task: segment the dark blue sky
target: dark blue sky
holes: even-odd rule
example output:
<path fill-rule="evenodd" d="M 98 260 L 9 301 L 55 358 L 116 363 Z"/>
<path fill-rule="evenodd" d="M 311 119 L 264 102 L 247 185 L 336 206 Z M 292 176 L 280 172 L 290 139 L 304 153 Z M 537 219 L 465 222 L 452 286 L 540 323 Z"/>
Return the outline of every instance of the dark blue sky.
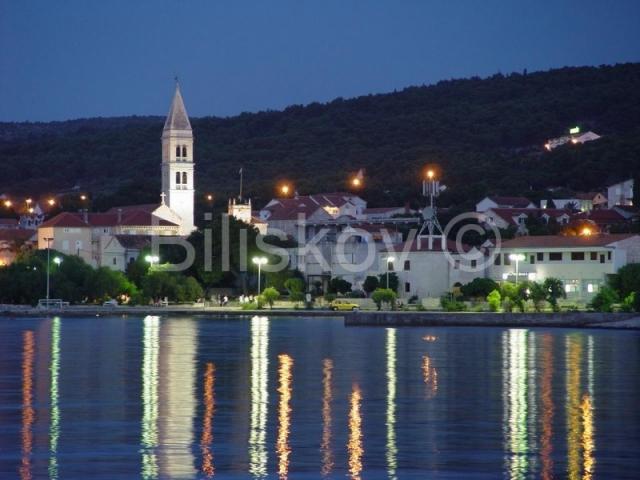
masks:
<path fill-rule="evenodd" d="M 53 120 L 97 116 L 167 114 L 173 87 L 173 76 L 179 75 L 190 116 L 216 115 L 221 116 L 298 104 L 400 89 L 410 85 L 434 83 L 442 79 L 516 71 L 546 69 L 568 65 L 597 65 L 640 60 L 640 1 L 487 0 L 321 1 L 164 0 L 57 0 L 24 1 L 0 0 L 0 120 Z"/>

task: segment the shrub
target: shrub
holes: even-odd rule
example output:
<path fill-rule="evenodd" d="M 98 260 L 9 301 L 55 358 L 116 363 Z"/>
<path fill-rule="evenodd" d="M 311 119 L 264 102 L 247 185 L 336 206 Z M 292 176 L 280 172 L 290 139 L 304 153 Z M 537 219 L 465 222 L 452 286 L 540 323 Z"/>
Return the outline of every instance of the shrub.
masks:
<path fill-rule="evenodd" d="M 489 305 L 489 307 L 492 312 L 496 312 L 499 311 L 501 303 L 501 296 L 500 292 L 496 289 L 492 291 L 487 295 L 486 299 Z"/>
<path fill-rule="evenodd" d="M 454 299 L 447 295 L 441 296 L 440 302 L 443 309 L 448 312 L 455 312 L 464 311 L 468 309 L 465 303 Z"/>
<path fill-rule="evenodd" d="M 378 288 L 372 293 L 372 298 L 376 305 L 378 310 L 381 310 L 382 304 L 385 303 L 389 305 L 393 308 L 396 298 L 396 293 L 390 289 L 386 289 Z"/>
<path fill-rule="evenodd" d="M 461 293 L 467 298 L 477 297 L 484 298 L 489 295 L 492 291 L 498 289 L 499 287 L 497 283 L 491 279 L 487 278 L 481 278 L 479 277 L 466 284 L 461 286 L 460 289 Z"/>
<path fill-rule="evenodd" d="M 599 291 L 594 297 L 589 305 L 591 309 L 601 312 L 613 312 L 613 305 L 619 301 L 619 297 L 616 291 L 612 288 L 608 286 L 602 286 Z"/>
<path fill-rule="evenodd" d="M 557 278 L 550 277 L 544 280 L 543 286 L 547 294 L 547 300 L 551 305 L 554 312 L 559 312 L 558 299 L 562 298 L 566 298 L 566 294 L 563 282 Z"/>
<path fill-rule="evenodd" d="M 249 302 L 241 304 L 241 309 L 244 310 L 257 310 L 260 308 L 257 302 Z"/>
<path fill-rule="evenodd" d="M 632 292 L 624 298 L 620 307 L 621 312 L 632 312 L 635 310 L 636 300 L 636 292 Z"/>
<path fill-rule="evenodd" d="M 536 312 L 541 312 L 546 302 L 547 296 L 547 292 L 542 284 L 535 282 L 530 282 L 529 287 L 529 298 L 532 300 L 534 308 Z"/>
<path fill-rule="evenodd" d="M 329 283 L 329 291 L 332 293 L 340 293 L 344 294 L 350 292 L 352 287 L 351 283 L 339 277 L 336 277 L 331 279 Z"/>
<path fill-rule="evenodd" d="M 279 298 L 280 294 L 279 293 L 275 288 L 271 287 L 268 287 L 263 290 L 262 295 L 261 295 L 264 300 L 265 303 L 269 304 L 270 308 L 272 309 L 275 301 Z"/>

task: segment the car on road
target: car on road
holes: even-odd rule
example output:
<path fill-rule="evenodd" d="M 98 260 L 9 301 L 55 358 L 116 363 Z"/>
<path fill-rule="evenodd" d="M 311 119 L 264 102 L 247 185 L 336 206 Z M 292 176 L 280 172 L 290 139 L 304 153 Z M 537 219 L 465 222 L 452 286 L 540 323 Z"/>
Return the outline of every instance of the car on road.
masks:
<path fill-rule="evenodd" d="M 360 309 L 360 305 L 357 304 L 348 300 L 337 299 L 330 302 L 329 308 L 333 311 L 357 311 Z"/>
<path fill-rule="evenodd" d="M 114 307 L 118 306 L 118 304 L 117 300 L 113 299 L 111 299 L 104 302 L 103 301 L 103 306 Z"/>

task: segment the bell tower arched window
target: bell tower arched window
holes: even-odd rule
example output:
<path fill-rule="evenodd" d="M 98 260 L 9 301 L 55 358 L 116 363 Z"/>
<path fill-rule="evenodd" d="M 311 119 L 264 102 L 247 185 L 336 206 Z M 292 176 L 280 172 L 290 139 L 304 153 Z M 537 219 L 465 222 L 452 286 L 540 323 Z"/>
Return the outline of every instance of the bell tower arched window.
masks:
<path fill-rule="evenodd" d="M 176 146 L 176 156 L 178 159 L 181 155 L 181 151 L 180 146 Z"/>
<path fill-rule="evenodd" d="M 188 183 L 187 180 L 187 174 L 188 173 L 184 172 L 182 174 L 182 184 L 186 185 Z"/>
<path fill-rule="evenodd" d="M 182 156 L 185 160 L 187 156 L 187 149 L 186 145 L 183 145 L 182 148 Z"/>
<path fill-rule="evenodd" d="M 181 177 L 180 172 L 176 172 L 175 176 L 176 180 L 176 184 L 179 185 L 181 182 Z"/>

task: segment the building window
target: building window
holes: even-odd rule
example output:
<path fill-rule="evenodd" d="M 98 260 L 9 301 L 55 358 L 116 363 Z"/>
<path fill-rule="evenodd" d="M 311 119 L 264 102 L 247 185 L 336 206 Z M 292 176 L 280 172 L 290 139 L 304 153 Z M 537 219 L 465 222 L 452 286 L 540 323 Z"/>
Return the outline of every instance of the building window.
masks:
<path fill-rule="evenodd" d="M 411 287 L 410 282 L 405 282 L 405 291 L 406 293 L 410 293 L 411 289 Z"/>
<path fill-rule="evenodd" d="M 405 260 L 404 263 L 404 270 L 406 271 L 410 271 L 410 260 Z"/>
<path fill-rule="evenodd" d="M 494 265 L 498 266 L 501 265 L 501 255 L 496 255 L 494 259 Z"/>
<path fill-rule="evenodd" d="M 182 150 L 182 157 L 185 158 L 187 157 L 187 147 L 183 145 Z"/>
<path fill-rule="evenodd" d="M 549 255 L 549 260 L 552 261 L 561 261 L 563 260 L 563 256 L 562 252 L 550 252 Z"/>
<path fill-rule="evenodd" d="M 580 289 L 580 281 L 578 280 L 566 280 L 565 283 L 565 292 L 568 294 L 579 293 Z"/>
<path fill-rule="evenodd" d="M 473 259 L 475 260 L 471 260 L 471 268 L 477 268 L 477 260 Z"/>
<path fill-rule="evenodd" d="M 585 259 L 585 253 L 583 252 L 571 252 L 571 260 L 574 261 L 584 261 Z"/>
<path fill-rule="evenodd" d="M 597 259 L 597 252 L 590 252 L 590 258 L 592 261 L 596 261 Z"/>
<path fill-rule="evenodd" d="M 117 265 L 117 259 L 115 256 L 112 260 L 113 265 Z"/>
<path fill-rule="evenodd" d="M 181 182 L 181 179 L 180 172 L 176 172 L 175 179 L 176 177 L 176 183 L 178 186 Z"/>
<path fill-rule="evenodd" d="M 187 185 L 188 181 L 187 183 L 187 174 L 188 173 L 184 172 L 182 174 L 182 184 Z"/>
<path fill-rule="evenodd" d="M 530 264 L 535 264 L 535 255 L 530 255 Z"/>
<path fill-rule="evenodd" d="M 388 261 L 387 264 L 387 270 L 390 271 L 394 271 L 394 263 L 392 261 Z"/>
<path fill-rule="evenodd" d="M 600 263 L 603 264 L 605 263 L 605 258 L 604 254 L 601 254 L 600 257 Z"/>
<path fill-rule="evenodd" d="M 612 252 L 608 251 L 610 252 L 607 252 L 607 260 L 610 261 L 611 261 L 612 257 Z"/>
<path fill-rule="evenodd" d="M 507 266 L 511 265 L 511 261 L 508 254 L 505 253 L 504 256 L 504 265 Z"/>
<path fill-rule="evenodd" d="M 178 159 L 181 155 L 181 151 L 180 146 L 176 146 L 176 156 Z"/>
<path fill-rule="evenodd" d="M 455 260 L 454 267 L 455 270 L 458 270 L 460 266 L 460 260 Z"/>
<path fill-rule="evenodd" d="M 544 260 L 544 253 L 542 252 L 537 252 L 536 257 L 537 255 L 537 261 L 539 262 L 543 262 Z"/>

